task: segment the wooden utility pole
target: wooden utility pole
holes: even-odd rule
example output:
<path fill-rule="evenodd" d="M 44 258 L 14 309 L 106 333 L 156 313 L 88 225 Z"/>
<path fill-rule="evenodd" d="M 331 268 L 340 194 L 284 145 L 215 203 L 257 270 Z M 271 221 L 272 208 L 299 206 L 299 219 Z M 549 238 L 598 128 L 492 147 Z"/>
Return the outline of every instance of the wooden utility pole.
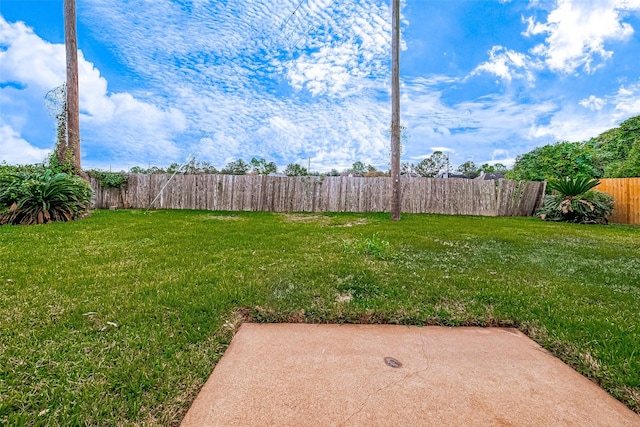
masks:
<path fill-rule="evenodd" d="M 400 15 L 400 0 L 393 0 L 392 11 L 392 111 L 391 134 L 391 183 L 392 187 L 391 204 L 391 219 L 395 221 L 400 220 L 401 204 L 400 163 L 400 95 L 399 70 Z"/>
<path fill-rule="evenodd" d="M 58 159 L 62 165 L 71 160 L 71 165 L 75 173 L 80 173 L 81 169 L 80 148 L 79 98 L 78 67 L 76 17 L 76 4 L 75 0 L 64 0 L 64 22 L 66 57 L 66 106 L 67 134 L 66 147 L 58 147 Z"/>

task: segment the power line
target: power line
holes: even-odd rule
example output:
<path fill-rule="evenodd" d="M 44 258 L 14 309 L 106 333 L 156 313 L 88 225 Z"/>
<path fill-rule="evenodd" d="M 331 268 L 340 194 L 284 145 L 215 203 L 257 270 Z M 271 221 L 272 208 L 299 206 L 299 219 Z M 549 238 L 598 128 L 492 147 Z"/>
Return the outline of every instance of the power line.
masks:
<path fill-rule="evenodd" d="M 292 47 L 296 47 L 300 41 L 308 36 L 311 31 L 315 28 L 315 24 L 313 22 L 306 27 L 306 28 L 291 46 Z M 301 0 L 293 12 L 289 16 L 281 26 L 281 30 L 284 30 L 285 26 L 288 24 L 304 2 L 308 0 Z M 286 31 L 285 39 L 290 42 L 296 31 L 296 26 L 293 26 L 290 31 Z M 309 16 L 309 13 L 298 19 L 299 24 L 302 24 L 305 17 Z M 327 6 L 332 7 L 339 1 L 338 0 L 334 0 Z M 298 28 L 302 28 L 301 26 Z"/>
<path fill-rule="evenodd" d="M 293 47 L 296 47 L 301 40 L 306 37 L 314 26 L 313 24 L 310 24 L 307 28 L 302 34 L 296 41 L 293 45 Z M 292 33 L 291 35 L 293 35 Z"/>
<path fill-rule="evenodd" d="M 290 20 L 295 14 L 304 2 L 308 1 L 306 0 L 301 0 L 296 7 L 293 12 L 292 12 L 281 26 L 281 30 L 283 30 Z"/>

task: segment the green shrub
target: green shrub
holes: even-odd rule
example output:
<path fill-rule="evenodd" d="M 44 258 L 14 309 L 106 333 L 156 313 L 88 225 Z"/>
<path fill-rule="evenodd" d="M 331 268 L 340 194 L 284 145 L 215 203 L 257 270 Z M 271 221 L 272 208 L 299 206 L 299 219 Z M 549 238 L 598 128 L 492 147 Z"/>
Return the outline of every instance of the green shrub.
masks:
<path fill-rule="evenodd" d="M 36 164 L 16 165 L 10 165 L 3 161 L 0 164 L 0 175 L 4 175 L 12 173 L 43 173 L 47 169 L 43 163 Z"/>
<path fill-rule="evenodd" d="M 55 173 L 51 170 L 31 173 L 10 171 L 0 173 L 0 224 L 39 224 L 57 221 L 70 221 L 76 219 L 88 211 L 93 193 L 88 183 L 79 177 L 62 173 Z"/>
<path fill-rule="evenodd" d="M 95 170 L 88 170 L 88 175 L 96 179 L 102 188 L 116 188 L 123 189 L 127 187 L 129 176 L 126 172 L 111 172 Z"/>
<path fill-rule="evenodd" d="M 568 179 L 561 181 L 553 181 L 548 184 L 549 189 L 554 190 L 553 194 L 544 197 L 543 206 L 536 212 L 543 220 L 572 222 L 577 223 L 607 223 L 606 217 L 612 213 L 614 206 L 614 199 L 608 194 L 593 190 L 600 182 L 597 180 L 593 180 L 587 177 L 580 177 L 575 179 Z"/>

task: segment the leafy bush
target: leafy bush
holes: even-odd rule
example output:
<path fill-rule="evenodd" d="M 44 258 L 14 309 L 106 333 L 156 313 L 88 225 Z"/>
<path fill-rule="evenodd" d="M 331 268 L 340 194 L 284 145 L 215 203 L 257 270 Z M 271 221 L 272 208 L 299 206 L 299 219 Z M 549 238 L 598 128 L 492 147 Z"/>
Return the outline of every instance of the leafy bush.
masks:
<path fill-rule="evenodd" d="M 57 221 L 70 221 L 79 217 L 88 211 L 93 193 L 91 188 L 87 182 L 76 176 L 46 170 L 32 173 L 10 171 L 0 173 L 0 224 L 39 224 Z"/>
<path fill-rule="evenodd" d="M 605 177 L 615 178 L 632 177 L 640 177 L 640 116 L 635 116 L 623 122 L 617 127 L 605 132 L 585 143 L 588 146 L 594 147 L 597 155 L 597 159 L 604 169 Z"/>
<path fill-rule="evenodd" d="M 124 172 L 111 172 L 95 170 L 88 171 L 88 175 L 96 179 L 102 188 L 117 188 L 122 189 L 126 187 L 128 183 L 129 175 Z"/>
<path fill-rule="evenodd" d="M 513 169 L 507 173 L 506 178 L 517 180 L 540 181 L 560 178 L 566 176 L 586 175 L 595 178 L 607 178 L 640 177 L 640 115 L 628 119 L 615 128 L 609 130 L 586 142 L 569 142 L 565 141 L 539 147 L 528 153 L 518 156 Z"/>
<path fill-rule="evenodd" d="M 573 222 L 578 223 L 607 223 L 606 217 L 612 213 L 614 206 L 614 199 L 609 195 L 592 189 L 599 184 L 599 180 L 593 180 L 587 177 L 578 177 L 580 178 L 549 182 L 548 187 L 555 192 L 544 197 L 543 205 L 536 213 L 544 220 Z"/>
<path fill-rule="evenodd" d="M 14 165 L 10 165 L 3 161 L 0 164 L 0 175 L 4 175 L 14 173 L 43 173 L 46 169 L 45 165 L 41 163 L 39 164 Z"/>
<path fill-rule="evenodd" d="M 515 180 L 538 181 L 557 179 L 567 176 L 586 176 L 598 178 L 603 176 L 603 172 L 594 158 L 594 149 L 581 142 L 570 142 L 565 141 L 543 146 L 517 157 L 513 169 L 506 174 L 506 178 Z"/>

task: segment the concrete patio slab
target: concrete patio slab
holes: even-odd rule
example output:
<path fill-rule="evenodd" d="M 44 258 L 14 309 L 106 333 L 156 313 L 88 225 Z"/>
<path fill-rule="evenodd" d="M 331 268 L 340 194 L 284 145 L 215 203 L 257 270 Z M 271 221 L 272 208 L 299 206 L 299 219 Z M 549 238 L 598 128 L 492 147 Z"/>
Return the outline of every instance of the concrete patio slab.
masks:
<path fill-rule="evenodd" d="M 640 417 L 597 386 L 551 355 L 523 334 L 513 329 L 485 328 L 412 327 L 384 325 L 246 324 L 241 326 L 229 347 L 182 422 L 182 427 L 205 426 L 576 426 L 640 426 Z"/>

